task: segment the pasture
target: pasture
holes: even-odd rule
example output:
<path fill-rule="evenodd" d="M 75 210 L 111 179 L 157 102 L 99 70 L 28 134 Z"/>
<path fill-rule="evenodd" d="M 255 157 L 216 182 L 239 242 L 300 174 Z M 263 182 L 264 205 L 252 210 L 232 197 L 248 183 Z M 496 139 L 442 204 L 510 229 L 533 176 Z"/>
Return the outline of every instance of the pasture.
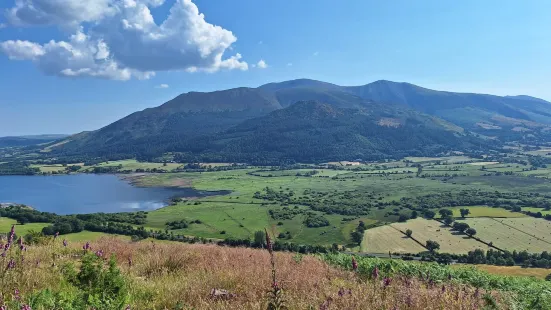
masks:
<path fill-rule="evenodd" d="M 413 231 L 412 237 L 414 238 L 423 244 L 428 240 L 436 241 L 440 244 L 440 248 L 439 252 L 446 253 L 463 254 L 476 249 L 488 250 L 488 246 L 465 235 L 450 231 L 450 228 L 445 226 L 438 221 L 419 218 L 402 223 L 394 223 L 390 225 L 404 232 L 408 229 Z"/>
<path fill-rule="evenodd" d="M 470 213 L 466 218 L 477 217 L 488 217 L 507 218 L 511 218 L 526 217 L 526 215 L 522 213 L 517 212 L 513 212 L 502 208 L 496 208 L 485 206 L 459 206 L 461 207 L 446 208 L 453 211 L 453 217 L 460 218 L 461 216 L 460 209 L 469 209 Z M 437 214 L 436 218 L 440 218 L 440 214 Z"/>
<path fill-rule="evenodd" d="M 425 248 L 406 236 L 397 229 L 389 225 L 386 225 L 366 230 L 365 232 L 363 240 L 360 247 L 362 252 L 387 254 L 389 251 L 393 253 L 417 253 L 425 251 L 427 250 Z"/>
<path fill-rule="evenodd" d="M 512 250 L 521 251 L 525 250 L 532 253 L 545 251 L 551 249 L 551 242 L 542 239 L 543 236 L 536 237 L 526 232 L 522 231 L 518 228 L 506 225 L 500 221 L 507 221 L 504 219 L 480 218 L 471 218 L 464 220 L 460 220 L 460 222 L 465 222 L 477 231 L 477 237 L 488 243 L 492 242 L 494 246 L 504 250 L 514 251 Z M 530 218 L 526 218 L 524 224 L 533 223 L 534 225 L 538 225 L 538 221 L 544 221 L 540 219 Z"/>

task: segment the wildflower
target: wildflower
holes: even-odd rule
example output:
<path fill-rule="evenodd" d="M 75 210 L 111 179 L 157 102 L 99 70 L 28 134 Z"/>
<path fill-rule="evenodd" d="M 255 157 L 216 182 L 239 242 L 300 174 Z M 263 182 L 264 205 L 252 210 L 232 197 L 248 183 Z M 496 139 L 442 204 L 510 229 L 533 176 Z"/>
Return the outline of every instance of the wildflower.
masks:
<path fill-rule="evenodd" d="M 272 254 L 273 250 L 273 246 L 271 240 L 271 239 L 266 229 L 265 228 L 265 232 L 266 244 L 267 248 L 270 254 Z"/>
<path fill-rule="evenodd" d="M 0 310 L 7 310 L 7 306 L 3 305 L 1 307 L 0 305 Z"/>
<path fill-rule="evenodd" d="M 27 251 L 27 249 L 25 245 L 20 245 L 20 250 L 23 251 Z"/>
<path fill-rule="evenodd" d="M 379 269 L 376 267 L 375 267 L 372 272 L 372 278 L 374 279 L 378 279 L 379 275 Z"/>
<path fill-rule="evenodd" d="M 68 243 L 68 242 L 65 238 L 63 241 L 63 246 L 66 247 L 67 247 Z"/>
<path fill-rule="evenodd" d="M 321 305 L 320 305 L 319 309 L 322 310 L 328 310 L 333 300 L 331 297 L 328 297 L 325 302 Z"/>
<path fill-rule="evenodd" d="M 19 246 L 23 246 L 23 237 L 20 237 L 18 240 Z"/>
<path fill-rule="evenodd" d="M 126 305 L 128 306 L 124 309 L 127 310 L 131 310 L 131 309 L 130 305 Z"/>
<path fill-rule="evenodd" d="M 99 250 L 95 252 L 95 255 L 99 257 L 103 257 L 104 252 L 102 251 L 104 250 Z"/>
<path fill-rule="evenodd" d="M 345 295 L 345 291 L 344 288 L 340 288 L 338 292 L 338 296 L 341 297 Z"/>
<path fill-rule="evenodd" d="M 84 244 L 83 246 L 83 250 L 86 251 L 91 249 L 91 247 L 89 242 L 86 242 L 85 246 Z"/>
<path fill-rule="evenodd" d="M 21 305 L 21 310 L 32 310 L 30 306 L 28 305 L 23 305 L 22 307 Z"/>
<path fill-rule="evenodd" d="M 391 284 L 392 280 L 391 278 L 385 278 L 383 281 L 384 286 L 387 287 Z"/>
<path fill-rule="evenodd" d="M 443 293 L 445 293 L 446 289 L 445 285 L 443 285 L 441 291 Z"/>
<path fill-rule="evenodd" d="M 59 232 L 56 232 L 54 236 L 54 240 L 56 240 L 59 235 Z"/>
<path fill-rule="evenodd" d="M 14 292 L 14 297 L 16 300 L 20 300 L 20 291 L 17 289 L 15 289 Z"/>
<path fill-rule="evenodd" d="M 2 252 L 1 256 L 5 258 L 7 256 L 7 252 L 5 251 L 3 252 Z"/>
<path fill-rule="evenodd" d="M 15 261 L 13 259 L 9 259 L 11 260 L 9 261 L 6 269 L 11 269 L 15 268 Z"/>
<path fill-rule="evenodd" d="M 354 256 L 352 256 L 352 268 L 355 272 L 358 268 L 358 265 L 356 260 Z"/>
<path fill-rule="evenodd" d="M 479 288 L 477 287 L 474 294 L 475 297 L 478 298 L 480 294 Z"/>
<path fill-rule="evenodd" d="M 129 267 L 132 267 L 133 263 L 132 257 L 130 255 L 128 258 L 128 263 Z"/>
<path fill-rule="evenodd" d="M 406 304 L 408 307 L 412 307 L 413 303 L 412 297 L 411 294 L 408 294 L 406 298 Z"/>

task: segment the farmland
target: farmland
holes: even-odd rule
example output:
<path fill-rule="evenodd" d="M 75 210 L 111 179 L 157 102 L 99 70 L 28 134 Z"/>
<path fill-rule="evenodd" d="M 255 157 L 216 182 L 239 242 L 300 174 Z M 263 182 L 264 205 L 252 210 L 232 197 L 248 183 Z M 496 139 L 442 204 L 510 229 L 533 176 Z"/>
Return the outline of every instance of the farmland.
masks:
<path fill-rule="evenodd" d="M 389 225 L 368 229 L 364 234 L 364 238 L 361 245 L 361 252 L 378 253 L 385 254 L 389 252 L 396 253 L 418 253 L 426 250 L 426 249 L 411 239 L 406 237 L 404 234 L 395 228 Z"/>
<path fill-rule="evenodd" d="M 541 219 L 528 218 L 522 223 L 527 225 L 522 228 L 509 226 L 504 224 L 502 219 L 482 218 L 472 218 L 461 221 L 476 229 L 478 237 L 488 243 L 492 242 L 498 248 L 511 251 L 515 250 L 517 251 L 540 252 L 545 250 L 551 248 L 551 243 L 541 237 L 545 237 L 545 233 L 535 236 L 521 230 L 527 228 L 528 224 L 539 225 L 547 224 Z M 542 224 L 539 224 L 541 220 Z"/>
<path fill-rule="evenodd" d="M 450 231 L 449 227 L 446 227 L 438 221 L 418 218 L 404 223 L 395 223 L 390 225 L 404 232 L 408 229 L 413 231 L 412 237 L 424 245 L 428 240 L 437 241 L 440 245 L 440 251 L 444 253 L 465 253 L 477 249 L 487 250 L 489 247 L 465 235 Z"/>

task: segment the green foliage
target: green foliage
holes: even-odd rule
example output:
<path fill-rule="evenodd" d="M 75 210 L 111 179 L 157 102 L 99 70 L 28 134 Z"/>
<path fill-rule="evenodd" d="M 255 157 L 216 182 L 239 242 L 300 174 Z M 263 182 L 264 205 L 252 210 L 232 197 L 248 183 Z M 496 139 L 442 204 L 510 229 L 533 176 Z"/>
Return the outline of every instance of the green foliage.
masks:
<path fill-rule="evenodd" d="M 405 233 L 407 237 L 411 237 L 413 233 L 414 232 L 410 229 L 407 229 L 405 232 Z"/>
<path fill-rule="evenodd" d="M 427 240 L 426 243 L 426 248 L 431 252 L 433 252 L 439 249 L 440 248 L 440 244 L 438 242 L 430 240 Z"/>
<path fill-rule="evenodd" d="M 324 217 L 320 215 L 314 214 L 308 214 L 305 220 L 304 219 L 304 224 L 308 227 L 312 228 L 313 227 L 320 227 L 329 226 L 329 221 Z"/>

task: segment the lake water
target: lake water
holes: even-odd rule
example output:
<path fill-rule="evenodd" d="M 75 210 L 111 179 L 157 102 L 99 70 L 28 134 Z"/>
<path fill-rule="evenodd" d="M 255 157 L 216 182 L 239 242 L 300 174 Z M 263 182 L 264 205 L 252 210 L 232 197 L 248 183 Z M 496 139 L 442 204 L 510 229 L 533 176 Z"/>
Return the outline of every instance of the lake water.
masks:
<path fill-rule="evenodd" d="M 166 206 L 171 197 L 195 197 L 206 196 L 214 193 L 200 192 L 190 188 L 153 188 L 135 187 L 113 175 L 77 174 L 73 175 L 47 176 L 0 176 L 0 203 L 8 202 L 28 205 L 38 210 L 60 214 L 90 213 L 101 212 L 125 212 L 157 209 Z"/>

